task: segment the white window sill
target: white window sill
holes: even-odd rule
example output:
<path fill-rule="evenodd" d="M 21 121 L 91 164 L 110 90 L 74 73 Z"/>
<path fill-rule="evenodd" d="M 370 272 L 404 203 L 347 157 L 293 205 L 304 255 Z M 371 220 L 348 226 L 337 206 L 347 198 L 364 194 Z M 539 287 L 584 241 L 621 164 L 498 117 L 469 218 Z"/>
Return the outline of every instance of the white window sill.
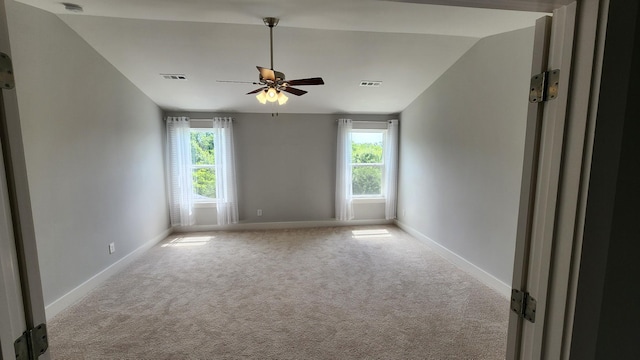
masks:
<path fill-rule="evenodd" d="M 353 199 L 353 203 L 356 204 L 364 204 L 381 203 L 385 203 L 386 201 L 384 197 L 354 197 Z"/>
<path fill-rule="evenodd" d="M 212 202 L 196 202 L 193 204 L 194 208 L 213 208 L 217 207 L 217 203 L 214 201 Z"/>

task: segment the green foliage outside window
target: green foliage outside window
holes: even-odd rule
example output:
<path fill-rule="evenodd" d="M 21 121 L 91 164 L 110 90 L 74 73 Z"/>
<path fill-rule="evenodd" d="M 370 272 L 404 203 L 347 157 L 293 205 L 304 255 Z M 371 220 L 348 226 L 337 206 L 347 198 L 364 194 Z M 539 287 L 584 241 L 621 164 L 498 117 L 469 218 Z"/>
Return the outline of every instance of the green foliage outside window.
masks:
<path fill-rule="evenodd" d="M 216 178 L 215 169 L 211 166 L 215 165 L 215 157 L 214 136 L 212 132 L 198 131 L 191 131 L 191 151 L 193 170 L 193 189 L 196 196 L 196 200 L 207 200 L 203 198 L 216 199 Z M 197 167 L 208 165 L 210 167 Z"/>
<path fill-rule="evenodd" d="M 381 195 L 382 187 L 382 167 L 379 165 L 357 165 L 352 167 L 352 190 L 354 195 Z M 383 161 L 383 146 L 381 141 L 373 143 L 362 143 L 352 142 L 352 164 L 381 164 Z"/>

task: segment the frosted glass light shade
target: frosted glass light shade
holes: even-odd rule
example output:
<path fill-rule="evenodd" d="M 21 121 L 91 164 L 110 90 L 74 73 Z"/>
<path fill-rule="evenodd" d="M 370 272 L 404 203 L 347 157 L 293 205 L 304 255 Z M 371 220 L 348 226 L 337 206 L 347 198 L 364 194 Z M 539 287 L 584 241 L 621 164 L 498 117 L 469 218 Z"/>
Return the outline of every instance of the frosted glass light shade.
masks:
<path fill-rule="evenodd" d="M 260 91 L 256 96 L 257 100 L 262 104 L 266 104 L 267 99 L 266 94 L 265 96 L 266 91 Z"/>
<path fill-rule="evenodd" d="M 279 105 L 283 105 L 287 102 L 288 98 L 284 93 L 280 92 L 278 92 L 278 101 Z"/>
<path fill-rule="evenodd" d="M 274 102 L 278 100 L 278 96 L 277 91 L 273 88 L 269 88 L 269 89 L 266 94 L 266 100 L 270 102 Z"/>

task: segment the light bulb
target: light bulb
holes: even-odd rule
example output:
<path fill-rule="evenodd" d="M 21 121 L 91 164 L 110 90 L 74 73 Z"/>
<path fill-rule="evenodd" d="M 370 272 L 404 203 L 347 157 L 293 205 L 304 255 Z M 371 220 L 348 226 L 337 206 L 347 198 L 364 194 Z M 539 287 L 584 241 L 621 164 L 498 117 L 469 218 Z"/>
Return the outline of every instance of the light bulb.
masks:
<path fill-rule="evenodd" d="M 278 92 L 278 101 L 279 105 L 283 105 L 287 102 L 288 98 L 283 92 Z"/>
<path fill-rule="evenodd" d="M 270 102 L 274 102 L 277 101 L 278 97 L 277 96 L 277 91 L 273 88 L 269 88 L 266 95 L 266 100 Z"/>
<path fill-rule="evenodd" d="M 266 91 L 260 91 L 256 96 L 257 100 L 262 104 L 266 104 L 267 96 L 266 98 L 266 94 L 265 96 Z"/>

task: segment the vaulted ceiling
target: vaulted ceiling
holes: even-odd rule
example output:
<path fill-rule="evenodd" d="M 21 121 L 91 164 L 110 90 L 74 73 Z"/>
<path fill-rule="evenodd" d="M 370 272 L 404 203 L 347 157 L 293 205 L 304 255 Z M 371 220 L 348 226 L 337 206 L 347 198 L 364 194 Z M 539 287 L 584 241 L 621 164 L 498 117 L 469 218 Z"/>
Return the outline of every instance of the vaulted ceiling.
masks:
<path fill-rule="evenodd" d="M 85 8 L 82 13 L 69 13 L 58 0 L 17 0 L 56 14 L 135 85 L 165 110 L 237 112 L 272 112 L 275 108 L 282 113 L 378 113 L 389 114 L 401 111 L 426 89 L 458 59 L 481 38 L 532 26 L 544 13 L 457 7 L 397 1 L 352 0 L 84 0 L 75 2 Z M 270 67 L 269 30 L 261 20 L 267 16 L 279 17 L 281 21 L 274 30 L 274 69 L 284 72 L 288 79 L 322 76 L 326 85 L 299 87 L 310 92 L 302 97 L 290 95 L 287 105 L 259 104 L 255 97 L 246 93 L 258 87 L 252 84 L 220 82 L 218 80 L 258 81 L 256 66 Z M 159 74 L 184 74 L 188 80 L 167 80 Z M 383 81 L 380 87 L 360 87 L 361 80 Z"/>

